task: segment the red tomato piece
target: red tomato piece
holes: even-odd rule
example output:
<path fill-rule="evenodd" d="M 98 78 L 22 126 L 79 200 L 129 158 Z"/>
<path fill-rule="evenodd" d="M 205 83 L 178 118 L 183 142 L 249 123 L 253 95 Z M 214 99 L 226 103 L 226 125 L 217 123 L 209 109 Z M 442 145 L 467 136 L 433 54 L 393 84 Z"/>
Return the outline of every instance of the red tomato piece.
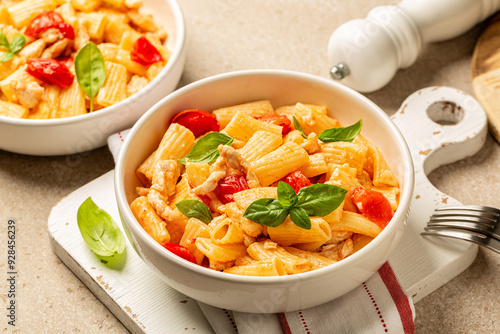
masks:
<path fill-rule="evenodd" d="M 65 22 L 58 24 L 56 28 L 59 29 L 65 39 L 66 38 L 73 40 L 75 37 L 75 35 L 73 27 L 69 24 Z"/>
<path fill-rule="evenodd" d="M 148 66 L 154 63 L 158 62 L 163 61 L 163 58 L 158 50 L 143 36 L 139 37 L 132 47 L 131 52 L 131 58 L 132 60 L 145 66 Z"/>
<path fill-rule="evenodd" d="M 74 76 L 64 64 L 58 60 L 52 59 L 33 58 L 27 61 L 27 65 L 26 71 L 33 76 L 38 79 L 48 84 L 54 84 L 60 87 L 69 87 L 73 82 Z"/>
<path fill-rule="evenodd" d="M 351 198 L 353 202 L 359 210 L 362 213 L 370 220 L 377 224 L 382 228 L 384 228 L 392 218 L 393 214 L 392 208 L 390 203 L 386 197 L 382 193 L 372 190 L 366 189 L 362 187 L 359 187 L 352 190 L 351 194 Z"/>
<path fill-rule="evenodd" d="M 296 171 L 291 173 L 284 178 L 284 182 L 288 183 L 294 189 L 297 194 L 301 188 L 309 186 L 312 184 L 308 178 L 301 172 L 300 171 Z"/>
<path fill-rule="evenodd" d="M 273 114 L 271 115 L 267 115 L 260 117 L 257 118 L 258 120 L 269 123 L 281 126 L 282 128 L 282 134 L 283 136 L 290 132 L 291 130 L 291 121 L 284 115 Z"/>
<path fill-rule="evenodd" d="M 216 118 L 213 114 L 201 110 L 195 109 L 190 109 L 181 112 L 173 117 L 172 123 L 177 123 L 183 126 L 192 131 L 196 138 L 209 132 L 214 131 L 218 132 L 220 128 Z"/>
<path fill-rule="evenodd" d="M 173 243 L 162 243 L 161 245 L 166 249 L 178 256 L 182 258 L 195 264 L 197 264 L 197 262 L 195 256 L 185 247 L 184 246 Z"/>
<path fill-rule="evenodd" d="M 70 39 L 74 39 L 75 37 L 74 31 L 72 26 L 65 22 L 60 14 L 56 12 L 52 11 L 46 11 L 36 16 L 28 25 L 25 31 L 26 36 L 36 37 L 43 32 L 51 28 L 55 28 L 59 29 L 64 37 Z"/>
<path fill-rule="evenodd" d="M 241 175 L 233 175 L 222 178 L 218 183 L 218 185 L 215 189 L 214 192 L 218 199 L 224 204 L 226 204 L 230 202 L 234 202 L 233 194 L 249 188 L 245 176 Z"/>

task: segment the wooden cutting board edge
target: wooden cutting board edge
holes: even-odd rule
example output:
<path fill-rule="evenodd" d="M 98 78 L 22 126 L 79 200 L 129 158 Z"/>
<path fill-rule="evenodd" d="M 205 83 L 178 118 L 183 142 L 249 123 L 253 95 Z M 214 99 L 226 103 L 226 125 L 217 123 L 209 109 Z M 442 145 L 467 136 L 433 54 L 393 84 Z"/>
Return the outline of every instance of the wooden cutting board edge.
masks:
<path fill-rule="evenodd" d="M 500 144 L 500 12 L 490 18 L 486 23 L 486 27 L 476 42 L 473 52 L 471 63 L 471 74 L 472 86 L 475 97 L 485 110 L 488 120 L 490 133 Z"/>

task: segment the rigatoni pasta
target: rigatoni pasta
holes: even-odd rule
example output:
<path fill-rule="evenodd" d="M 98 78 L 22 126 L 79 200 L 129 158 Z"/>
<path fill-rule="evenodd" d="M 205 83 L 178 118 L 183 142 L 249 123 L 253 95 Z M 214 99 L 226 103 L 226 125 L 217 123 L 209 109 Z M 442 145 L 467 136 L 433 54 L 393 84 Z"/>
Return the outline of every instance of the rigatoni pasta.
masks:
<path fill-rule="evenodd" d="M 137 198 L 130 206 L 142 226 L 156 241 L 160 230 L 170 235 L 170 242 L 159 242 L 167 249 L 177 254 L 172 242 L 192 255 L 193 263 L 230 274 L 261 276 L 291 275 L 325 267 L 346 258 L 366 245 L 381 232 L 391 218 L 399 203 L 399 186 L 380 150 L 360 135 L 361 121 L 345 129 L 336 119 L 330 117 L 325 106 L 299 103 L 274 109 L 269 101 L 261 100 L 217 109 L 210 113 L 194 109 L 181 113 L 182 117 L 174 117 L 157 148 L 135 171 L 143 186 L 137 188 Z M 140 213 L 137 203 L 155 211 L 156 215 Z M 344 129 L 351 137 L 338 136 Z"/>

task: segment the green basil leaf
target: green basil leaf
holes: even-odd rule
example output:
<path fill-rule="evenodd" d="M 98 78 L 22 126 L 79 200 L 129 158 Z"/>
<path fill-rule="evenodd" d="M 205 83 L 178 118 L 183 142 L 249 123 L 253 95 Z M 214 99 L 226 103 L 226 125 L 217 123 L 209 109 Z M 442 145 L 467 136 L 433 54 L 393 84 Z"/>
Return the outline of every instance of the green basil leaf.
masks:
<path fill-rule="evenodd" d="M 299 207 L 295 207 L 290 209 L 290 218 L 294 224 L 298 226 L 299 227 L 309 230 L 311 229 L 311 221 L 307 213 L 303 208 Z"/>
<path fill-rule="evenodd" d="M 1 58 L 0 59 L 0 63 L 4 63 L 14 58 L 15 56 L 15 54 L 11 52 L 7 52 L 3 53 Z"/>
<path fill-rule="evenodd" d="M 298 130 L 301 134 L 303 138 L 307 139 L 307 137 L 304 132 L 302 127 L 299 122 L 296 118 L 297 117 L 293 116 L 293 124 L 296 130 Z"/>
<path fill-rule="evenodd" d="M 210 163 L 216 160 L 219 156 L 218 146 L 222 144 L 230 146 L 234 140 L 234 138 L 227 135 L 227 134 L 216 132 L 210 132 L 196 142 L 193 146 L 188 154 L 183 158 L 177 160 L 182 164 L 186 164 L 186 157 L 190 162 L 198 164 L 205 163 Z"/>
<path fill-rule="evenodd" d="M 191 218 L 196 218 L 205 223 L 212 221 L 213 217 L 209 207 L 202 202 L 197 200 L 189 199 L 188 199 L 177 202 L 175 205 L 186 217 Z"/>
<path fill-rule="evenodd" d="M 243 217 L 259 224 L 264 225 L 270 227 L 276 227 L 282 224 L 288 215 L 289 209 L 283 207 L 277 199 L 262 198 L 255 201 L 250 204 L 244 212 Z"/>
<path fill-rule="evenodd" d="M 12 40 L 10 44 L 10 52 L 14 53 L 14 54 L 20 51 L 24 46 L 26 42 L 26 37 L 23 35 L 16 35 Z"/>
<path fill-rule="evenodd" d="M 286 208 L 290 208 L 296 206 L 298 202 L 298 198 L 297 194 L 291 186 L 287 183 L 283 181 L 279 181 L 278 183 L 277 190 L 277 196 L 279 201 L 282 206 Z"/>
<path fill-rule="evenodd" d="M 78 83 L 87 96 L 88 95 L 90 99 L 90 113 L 93 109 L 93 99 L 105 81 L 106 75 L 105 65 L 103 57 L 97 46 L 94 43 L 90 42 L 82 48 L 75 57 L 74 62 L 75 70 Z"/>
<path fill-rule="evenodd" d="M 300 189 L 298 195 L 298 205 L 306 211 L 309 216 L 315 216 L 322 217 L 327 215 L 337 208 L 343 202 L 347 190 L 334 185 L 324 184 L 314 184 Z"/>
<path fill-rule="evenodd" d="M 94 253 L 101 256 L 111 256 L 122 253 L 125 249 L 125 239 L 122 232 L 109 214 L 105 211 L 99 208 L 89 196 L 80 206 L 77 213 L 77 221 L 79 229 L 84 240 Z"/>
<path fill-rule="evenodd" d="M 5 49 L 10 50 L 10 45 L 5 35 L 1 30 L 0 32 L 0 47 L 7 48 Z"/>
<path fill-rule="evenodd" d="M 347 127 L 341 128 L 333 128 L 322 131 L 318 137 L 318 138 L 324 142 L 334 142 L 341 141 L 352 142 L 357 135 L 361 132 L 362 121 L 361 119 L 353 125 Z"/>

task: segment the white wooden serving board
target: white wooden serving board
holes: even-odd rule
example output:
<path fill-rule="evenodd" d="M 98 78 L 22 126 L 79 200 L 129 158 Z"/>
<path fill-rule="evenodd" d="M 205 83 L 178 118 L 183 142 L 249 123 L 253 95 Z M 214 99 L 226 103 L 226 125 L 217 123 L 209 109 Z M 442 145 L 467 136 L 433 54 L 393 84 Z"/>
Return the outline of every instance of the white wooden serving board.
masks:
<path fill-rule="evenodd" d="M 432 87 L 418 91 L 405 100 L 400 109 L 392 118 L 407 140 L 414 160 L 416 185 L 407 228 L 400 244 L 391 258 L 393 269 L 397 273 L 404 288 L 416 302 L 459 274 L 471 264 L 477 253 L 477 245 L 455 240 L 428 239 L 420 235 L 435 207 L 461 204 L 454 199 L 442 193 L 432 186 L 426 176 L 436 167 L 462 159 L 475 153 L 483 146 L 487 132 L 487 123 L 484 111 L 472 97 L 460 91 L 445 87 Z M 152 272 L 133 250 L 132 246 L 127 242 L 126 260 L 121 268 L 105 265 L 91 252 L 82 239 L 76 223 L 76 213 L 80 204 L 90 196 L 98 206 L 107 211 L 116 221 L 120 222 L 114 194 L 114 171 L 110 171 L 64 198 L 52 210 L 48 220 L 48 226 L 54 251 L 60 258 L 132 333 L 160 333 L 168 329 L 169 333 L 187 332 L 210 333 L 212 329 L 195 301 L 179 293 L 168 286 Z M 427 110 L 434 102 L 445 101 L 444 108 L 430 109 L 434 120 L 450 118 L 454 120 L 462 118 L 458 124 L 445 126 L 437 124 L 427 116 Z M 453 102 L 459 107 L 449 109 Z"/>

